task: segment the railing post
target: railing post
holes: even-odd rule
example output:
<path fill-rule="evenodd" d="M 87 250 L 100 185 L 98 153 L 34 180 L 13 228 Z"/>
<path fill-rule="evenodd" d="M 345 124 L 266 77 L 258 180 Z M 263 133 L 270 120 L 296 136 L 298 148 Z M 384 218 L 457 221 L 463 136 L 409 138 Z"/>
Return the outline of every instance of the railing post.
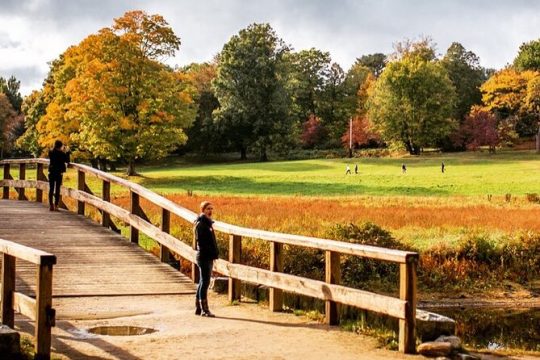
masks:
<path fill-rule="evenodd" d="M 8 163 L 4 164 L 3 177 L 4 180 L 9 180 L 11 179 L 10 168 L 10 164 L 6 164 Z M 9 199 L 9 185 L 8 187 L 7 185 L 3 187 L 3 199 Z"/>
<path fill-rule="evenodd" d="M 325 251 L 325 279 L 326 283 L 331 284 L 335 284 L 339 285 L 341 280 L 340 255 L 339 253 L 330 251 Z M 332 325 L 339 325 L 339 307 L 337 303 L 330 300 L 325 300 L 325 320 L 327 324 Z"/>
<path fill-rule="evenodd" d="M 417 300 L 416 287 L 416 270 L 418 257 L 417 256 L 408 256 L 405 263 L 400 263 L 400 299 L 407 301 L 405 319 L 399 319 L 399 351 L 404 353 L 411 354 L 416 353 L 416 304 Z"/>
<path fill-rule="evenodd" d="M 39 181 L 44 181 L 46 180 L 43 167 L 43 164 L 39 163 L 38 162 L 36 169 L 36 180 Z M 43 202 L 43 190 L 40 189 L 36 187 L 36 202 L 40 202 L 39 203 Z"/>
<path fill-rule="evenodd" d="M 105 180 L 103 180 L 102 185 L 102 199 L 107 202 L 110 202 L 110 182 Z M 108 228 L 109 228 L 110 224 L 110 215 L 106 211 L 102 210 L 102 226 Z"/>
<path fill-rule="evenodd" d="M 85 173 L 81 170 L 77 170 L 78 176 L 78 190 L 84 192 L 86 188 L 85 177 Z M 85 214 L 85 202 L 78 199 L 77 204 L 77 212 L 80 216 Z"/>
<path fill-rule="evenodd" d="M 270 271 L 275 272 L 283 272 L 283 244 L 276 242 L 271 242 L 270 257 Z M 283 307 L 283 290 L 275 288 L 269 288 L 269 309 L 274 312 L 282 311 Z"/>
<path fill-rule="evenodd" d="M 198 283 L 200 279 L 199 269 L 196 263 L 192 263 L 191 268 L 192 268 L 191 275 L 192 280 L 194 283 Z M 197 245 L 195 236 L 193 236 L 192 247 L 195 251 L 197 249 Z"/>
<path fill-rule="evenodd" d="M 131 214 L 135 215 L 139 215 L 140 202 L 139 204 L 139 196 L 136 192 L 130 191 L 130 210 Z M 139 239 L 139 230 L 133 226 L 131 224 L 130 227 L 130 241 L 133 243 L 137 243 L 138 245 Z"/>
<path fill-rule="evenodd" d="M 15 289 L 15 278 L 16 260 L 13 256 L 3 253 L 2 256 L 1 290 L 0 298 L 1 302 L 1 310 L 2 324 L 14 329 L 13 293 Z"/>
<path fill-rule="evenodd" d="M 36 354 L 34 359 L 50 359 L 51 335 L 51 328 L 54 321 L 51 317 L 52 311 L 52 272 L 53 268 L 51 264 L 42 264 L 38 266 L 36 290 L 36 310 L 35 333 L 36 342 L 35 349 Z"/>
<path fill-rule="evenodd" d="M 20 163 L 19 166 L 19 180 L 25 180 L 26 178 L 26 164 L 24 163 Z M 27 200 L 26 196 L 25 195 L 25 189 L 26 188 L 22 187 L 17 190 L 18 192 L 18 200 Z"/>
<path fill-rule="evenodd" d="M 170 233 L 170 211 L 167 210 L 162 208 L 162 213 L 161 230 L 166 233 Z M 165 263 L 169 263 L 170 261 L 170 253 L 169 249 L 165 246 L 161 244 L 160 245 L 160 261 Z"/>
<path fill-rule="evenodd" d="M 241 263 L 241 245 L 242 237 L 237 235 L 229 234 L 229 263 Z M 229 277 L 228 284 L 228 298 L 229 302 L 233 302 L 233 301 L 241 299 L 241 282 L 240 280 Z"/>

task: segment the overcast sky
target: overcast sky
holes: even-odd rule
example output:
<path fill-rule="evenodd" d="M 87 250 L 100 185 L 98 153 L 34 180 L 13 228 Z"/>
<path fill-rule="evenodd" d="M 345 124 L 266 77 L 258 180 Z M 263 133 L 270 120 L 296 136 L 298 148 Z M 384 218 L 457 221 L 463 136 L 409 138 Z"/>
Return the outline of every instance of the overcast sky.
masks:
<path fill-rule="evenodd" d="M 86 36 L 112 24 L 112 19 L 122 15 L 126 10 L 140 9 L 163 15 L 183 42 L 177 56 L 167 61 L 172 65 L 207 61 L 220 51 L 223 45 L 232 35 L 253 22 L 269 22 L 281 37 L 296 50 L 314 47 L 330 52 L 334 61 L 338 62 L 345 70 L 361 55 L 376 52 L 390 53 L 394 42 L 408 38 L 417 38 L 422 35 L 432 36 L 440 53 L 444 53 L 451 42 L 458 41 L 478 55 L 483 66 L 501 68 L 514 59 L 520 43 L 540 38 L 540 0 L 449 0 L 441 1 L 417 0 L 177 0 L 0 0 L 0 76 L 15 75 L 22 83 L 22 93 L 27 94 L 33 89 L 39 88 L 48 70 L 47 63 L 55 58 L 69 46 L 78 43 Z"/>

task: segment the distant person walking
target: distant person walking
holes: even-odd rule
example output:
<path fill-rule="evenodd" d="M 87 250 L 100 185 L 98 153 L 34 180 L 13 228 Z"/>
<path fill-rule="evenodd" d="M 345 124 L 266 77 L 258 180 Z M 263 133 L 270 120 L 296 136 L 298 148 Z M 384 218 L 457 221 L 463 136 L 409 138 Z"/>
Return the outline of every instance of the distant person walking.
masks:
<path fill-rule="evenodd" d="M 401 169 L 402 167 L 402 172 L 404 175 L 407 171 L 407 167 L 405 163 L 403 163 Z"/>
<path fill-rule="evenodd" d="M 207 317 L 216 317 L 210 312 L 208 304 L 207 296 L 214 260 L 218 259 L 218 249 L 215 234 L 213 228 L 213 222 L 212 218 L 213 212 L 213 205 L 207 201 L 203 201 L 200 206 L 201 212 L 194 225 L 194 234 L 196 242 L 197 252 L 196 259 L 200 277 L 196 295 L 196 309 L 195 314 Z"/>
<path fill-rule="evenodd" d="M 346 174 L 351 174 L 351 170 L 349 165 L 347 163 L 346 167 L 346 171 L 345 174 L 348 175 Z"/>
<path fill-rule="evenodd" d="M 60 140 L 56 140 L 53 149 L 49 151 L 49 155 L 48 156 L 50 160 L 48 171 L 49 171 L 49 201 L 50 211 L 58 211 L 58 209 L 60 198 L 60 191 L 63 179 L 63 173 L 65 173 L 70 160 L 70 153 L 68 148 L 64 146 Z"/>
<path fill-rule="evenodd" d="M 355 173 L 356 174 L 358 174 L 358 164 L 355 164 L 355 169 L 354 167 Z"/>
<path fill-rule="evenodd" d="M 445 173 L 445 164 L 443 161 L 441 164 L 441 172 L 444 173 Z"/>

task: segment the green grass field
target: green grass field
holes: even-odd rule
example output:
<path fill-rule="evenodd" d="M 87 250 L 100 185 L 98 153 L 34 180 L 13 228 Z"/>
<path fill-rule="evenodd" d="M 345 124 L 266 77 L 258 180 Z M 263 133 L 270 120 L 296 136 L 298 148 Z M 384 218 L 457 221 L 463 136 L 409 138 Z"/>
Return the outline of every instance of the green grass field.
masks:
<path fill-rule="evenodd" d="M 280 161 L 263 163 L 255 162 L 246 162 L 211 164 L 196 164 L 177 158 L 169 159 L 160 165 L 148 166 L 140 166 L 136 169 L 143 177 L 134 177 L 130 179 L 158 192 L 166 194 L 183 193 L 188 190 L 201 194 L 282 196 L 294 195 L 323 197 L 367 195 L 372 196 L 435 196 L 440 197 L 456 195 L 467 196 L 492 195 L 540 193 L 540 156 L 530 151 L 507 151 L 491 155 L 487 153 L 464 153 L 395 158 L 328 159 L 289 161 Z M 354 173 L 354 164 L 359 164 L 359 175 L 345 175 L 345 165 L 350 164 Z M 89 176 L 87 180 L 92 188 L 99 189 L 99 184 Z M 76 180 L 71 171 L 67 178 L 66 184 L 70 185 Z M 401 174 L 401 163 L 407 164 L 407 174 Z M 440 166 L 443 160 L 446 166 L 446 173 L 441 173 Z M 28 178 L 35 177 L 34 171 L 28 171 Z M 11 171 L 13 176 L 18 177 L 16 168 Z"/>
<path fill-rule="evenodd" d="M 540 193 L 540 156 L 533 153 L 519 151 L 490 155 L 486 153 L 467 153 L 398 158 L 384 158 L 332 159 L 269 162 L 264 163 L 202 164 L 198 165 L 179 162 L 164 166 L 147 166 L 137 169 L 144 176 L 137 181 L 147 187 L 162 193 L 174 193 L 192 190 L 200 194 L 259 195 L 347 196 L 362 195 L 433 196 L 503 194 L 523 195 L 527 193 Z M 359 175 L 345 175 L 345 167 L 348 162 L 354 172 L 354 163 L 359 164 Z M 407 164 L 407 174 L 401 174 L 401 163 Z M 441 173 L 440 164 L 444 161 L 447 172 Z"/>

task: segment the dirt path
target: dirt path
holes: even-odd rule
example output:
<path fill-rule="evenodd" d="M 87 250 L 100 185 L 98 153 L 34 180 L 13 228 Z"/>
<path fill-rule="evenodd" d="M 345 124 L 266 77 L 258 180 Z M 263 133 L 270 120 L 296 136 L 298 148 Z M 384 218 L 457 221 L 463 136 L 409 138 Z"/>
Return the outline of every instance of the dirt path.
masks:
<path fill-rule="evenodd" d="M 165 296 L 66 298 L 54 299 L 58 315 L 57 325 L 53 333 L 53 350 L 68 359 L 248 359 L 316 359 L 330 357 L 334 359 L 369 359 L 408 358 L 398 353 L 377 349 L 375 340 L 318 324 L 307 319 L 289 314 L 271 313 L 257 304 L 228 305 L 224 296 L 212 295 L 210 302 L 218 318 L 213 319 L 197 317 L 192 314 L 192 296 Z M 159 332 L 142 336 L 100 336 L 88 334 L 85 329 L 106 325 L 123 325 L 151 327 Z M 16 325 L 26 331 L 32 331 L 32 324 L 19 320 Z"/>
<path fill-rule="evenodd" d="M 192 313 L 192 296 L 99 297 L 54 299 L 58 316 L 57 325 L 53 332 L 53 349 L 63 359 L 125 359 L 129 360 L 148 359 L 156 360 L 167 359 L 324 359 L 406 359 L 419 358 L 377 348 L 377 344 L 374 339 L 315 323 L 306 318 L 282 313 L 272 313 L 258 304 L 243 303 L 238 306 L 229 306 L 225 297 L 212 294 L 210 301 L 215 313 L 220 317 L 213 319 L 197 317 Z M 123 325 L 148 327 L 158 329 L 156 333 L 140 336 L 105 336 L 89 334 L 86 330 L 93 326 L 112 326 Z M 18 317 L 16 327 L 24 332 L 32 333 L 34 324 Z"/>

